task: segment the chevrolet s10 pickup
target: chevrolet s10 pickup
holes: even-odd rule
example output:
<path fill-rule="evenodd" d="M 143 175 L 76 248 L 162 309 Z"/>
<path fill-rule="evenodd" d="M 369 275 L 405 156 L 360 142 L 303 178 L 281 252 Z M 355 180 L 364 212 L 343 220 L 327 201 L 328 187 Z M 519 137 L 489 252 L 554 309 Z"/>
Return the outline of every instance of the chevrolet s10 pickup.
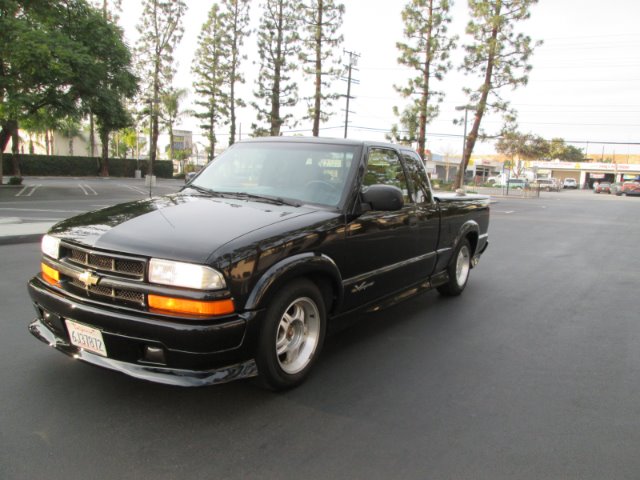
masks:
<path fill-rule="evenodd" d="M 295 387 L 305 379 L 320 355 L 328 323 L 353 312 L 380 309 L 435 287 L 442 295 L 457 296 L 464 290 L 471 271 L 488 245 L 489 198 L 481 195 L 434 194 L 422 160 L 414 151 L 398 145 L 344 140 L 279 137 L 242 141 L 222 153 L 176 194 L 140 200 L 82 214 L 54 225 L 42 240 L 41 272 L 29 282 L 28 289 L 38 315 L 28 328 L 39 340 L 76 359 L 150 381 L 183 386 L 200 386 L 258 375 L 266 387 L 277 390 Z"/>

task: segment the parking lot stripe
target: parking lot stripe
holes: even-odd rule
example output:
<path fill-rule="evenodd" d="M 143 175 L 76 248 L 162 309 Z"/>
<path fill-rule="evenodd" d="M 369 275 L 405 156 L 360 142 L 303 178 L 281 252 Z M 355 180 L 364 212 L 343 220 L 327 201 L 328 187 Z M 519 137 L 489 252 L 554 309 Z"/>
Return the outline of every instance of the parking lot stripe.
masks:
<path fill-rule="evenodd" d="M 81 188 L 85 195 L 98 195 L 96 191 L 93 188 L 86 184 L 79 184 L 77 185 Z"/>
<path fill-rule="evenodd" d="M 124 187 L 125 187 L 138 193 L 145 194 L 149 193 L 148 192 L 147 190 L 140 189 L 140 188 L 124 184 L 117 184 Z"/>
<path fill-rule="evenodd" d="M 15 195 L 16 197 L 21 196 L 32 196 L 36 189 L 43 185 L 42 184 L 38 184 L 36 185 L 30 186 L 26 186 L 19 192 Z M 32 188 L 31 189 L 28 193 L 24 193 L 28 188 Z"/>

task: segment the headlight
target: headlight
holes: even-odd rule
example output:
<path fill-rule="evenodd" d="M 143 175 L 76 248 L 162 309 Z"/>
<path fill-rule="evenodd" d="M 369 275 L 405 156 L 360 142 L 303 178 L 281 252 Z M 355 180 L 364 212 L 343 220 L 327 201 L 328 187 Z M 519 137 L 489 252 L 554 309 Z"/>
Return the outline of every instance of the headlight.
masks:
<path fill-rule="evenodd" d="M 49 235 L 44 235 L 42 239 L 41 246 L 42 253 L 46 255 L 55 259 L 59 258 L 60 239 L 53 237 Z"/>
<path fill-rule="evenodd" d="M 149 282 L 154 283 L 204 290 L 211 290 L 224 289 L 226 286 L 223 275 L 219 272 L 209 267 L 199 265 L 184 263 L 152 258 L 149 264 Z"/>

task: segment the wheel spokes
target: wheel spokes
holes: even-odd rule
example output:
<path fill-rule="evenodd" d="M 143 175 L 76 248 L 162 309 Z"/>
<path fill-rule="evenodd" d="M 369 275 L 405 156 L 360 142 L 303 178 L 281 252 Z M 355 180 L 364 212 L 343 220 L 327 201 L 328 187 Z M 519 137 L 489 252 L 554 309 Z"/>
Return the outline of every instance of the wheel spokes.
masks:
<path fill-rule="evenodd" d="M 320 326 L 319 312 L 317 306 L 310 298 L 302 297 L 292 302 L 282 315 L 276 334 L 275 345 L 276 355 L 281 368 L 288 374 L 294 374 L 305 368 L 312 357 L 318 342 Z"/>

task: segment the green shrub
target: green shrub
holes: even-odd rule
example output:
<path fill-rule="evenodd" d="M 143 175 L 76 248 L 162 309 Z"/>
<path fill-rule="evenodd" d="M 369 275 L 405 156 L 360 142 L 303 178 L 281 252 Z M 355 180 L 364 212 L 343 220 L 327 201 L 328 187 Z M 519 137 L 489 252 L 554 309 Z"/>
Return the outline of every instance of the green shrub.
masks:
<path fill-rule="evenodd" d="M 10 178 L 8 184 L 11 185 L 22 185 L 22 180 L 24 180 L 20 177 L 14 176 Z"/>
<path fill-rule="evenodd" d="M 66 156 L 54 156 L 22 154 L 18 155 L 20 165 L 21 175 L 26 176 L 99 176 L 101 169 L 101 159 L 96 157 Z M 109 158 L 109 175 L 115 177 L 133 177 L 138 164 L 144 175 L 147 169 L 147 160 L 142 160 L 138 162 L 134 159 Z M 154 162 L 154 174 L 160 178 L 173 178 L 173 165 L 171 161 L 158 161 Z M 3 172 L 13 172 L 13 165 L 9 155 L 3 155 Z"/>

